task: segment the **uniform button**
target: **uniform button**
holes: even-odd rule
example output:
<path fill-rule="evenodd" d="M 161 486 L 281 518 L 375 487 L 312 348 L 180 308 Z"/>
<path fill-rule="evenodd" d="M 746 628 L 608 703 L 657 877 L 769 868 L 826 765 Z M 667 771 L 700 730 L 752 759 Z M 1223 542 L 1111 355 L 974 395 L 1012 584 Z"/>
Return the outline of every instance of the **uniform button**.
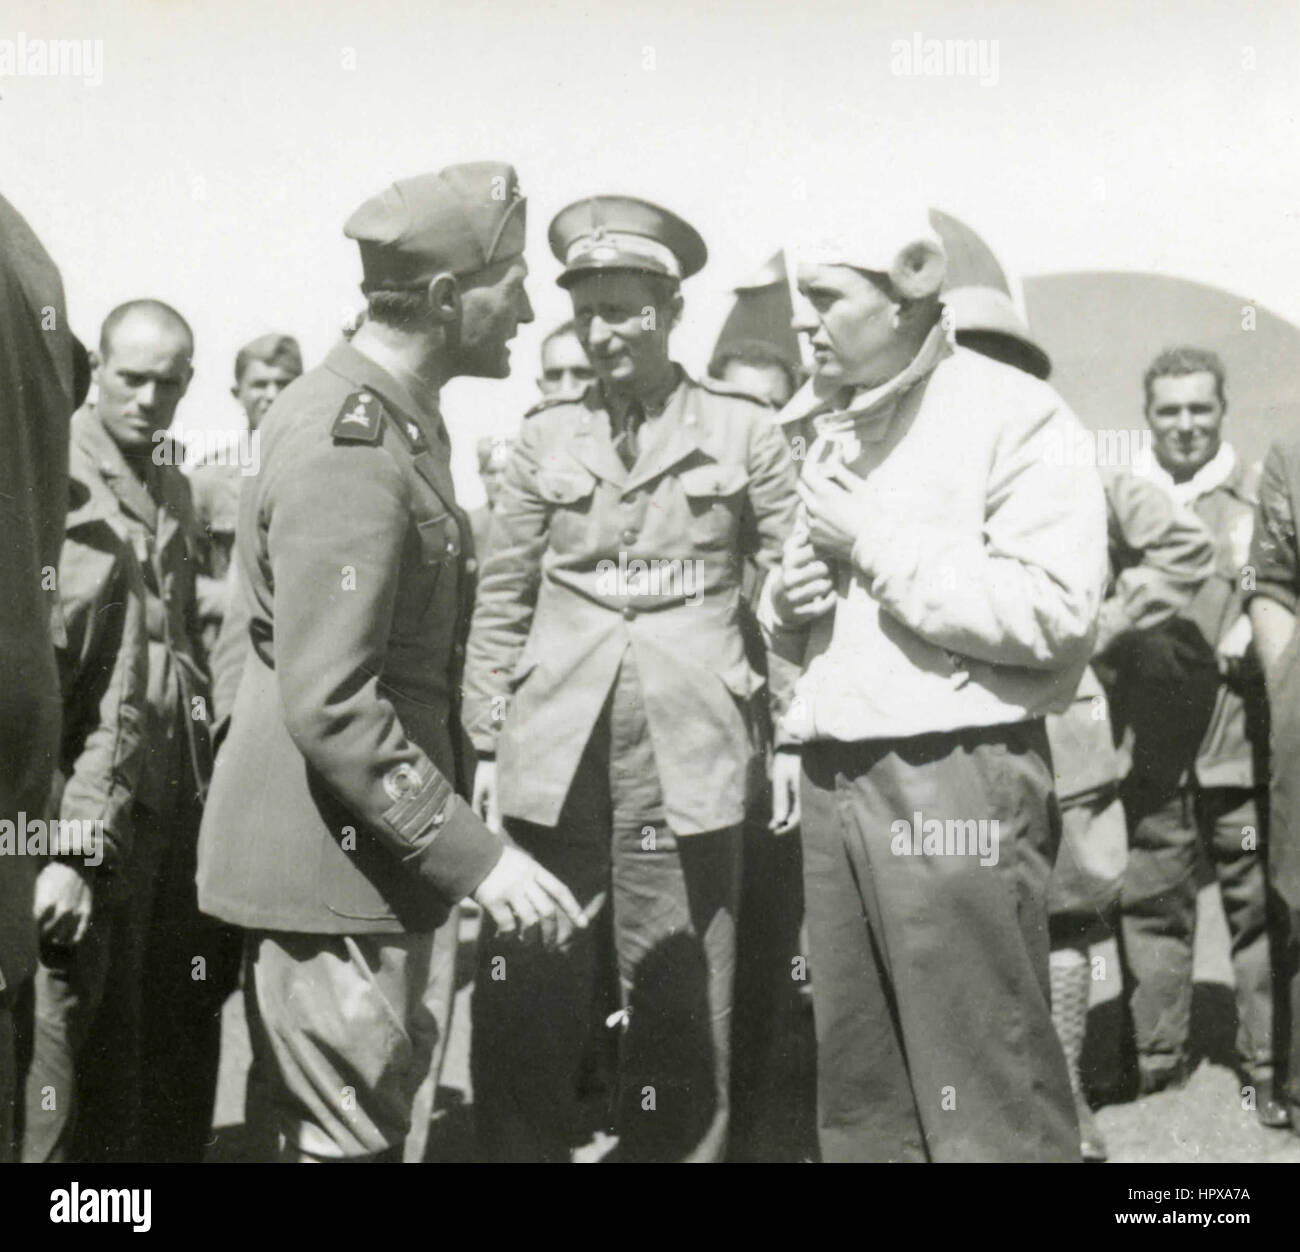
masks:
<path fill-rule="evenodd" d="M 465 564 L 466 573 L 473 574 L 477 571 L 478 563 L 475 558 L 469 558 Z"/>
<path fill-rule="evenodd" d="M 633 620 L 637 614 L 637 610 L 631 606 L 625 606 L 622 611 L 622 615 L 625 620 Z"/>
<path fill-rule="evenodd" d="M 628 529 L 622 532 L 622 541 L 626 544 L 632 544 L 638 539 L 638 532 L 632 529 Z"/>
<path fill-rule="evenodd" d="M 446 550 L 449 554 L 454 553 L 455 549 L 455 544 L 451 541 L 446 542 Z"/>
<path fill-rule="evenodd" d="M 441 826 L 445 821 L 445 813 L 439 812 L 432 817 L 432 824 L 435 826 Z"/>

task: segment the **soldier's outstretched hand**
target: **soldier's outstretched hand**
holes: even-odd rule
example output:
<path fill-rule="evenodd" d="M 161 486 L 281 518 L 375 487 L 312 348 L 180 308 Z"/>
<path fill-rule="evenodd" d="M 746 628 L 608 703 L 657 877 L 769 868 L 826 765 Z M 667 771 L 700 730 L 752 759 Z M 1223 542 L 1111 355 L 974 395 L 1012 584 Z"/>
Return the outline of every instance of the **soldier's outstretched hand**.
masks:
<path fill-rule="evenodd" d="M 540 943 L 548 951 L 567 946 L 575 929 L 586 929 L 587 918 L 568 888 L 527 854 L 512 846 L 507 846 L 498 862 L 471 896 L 490 915 L 499 933 L 504 936 L 513 935 L 524 943 Z"/>

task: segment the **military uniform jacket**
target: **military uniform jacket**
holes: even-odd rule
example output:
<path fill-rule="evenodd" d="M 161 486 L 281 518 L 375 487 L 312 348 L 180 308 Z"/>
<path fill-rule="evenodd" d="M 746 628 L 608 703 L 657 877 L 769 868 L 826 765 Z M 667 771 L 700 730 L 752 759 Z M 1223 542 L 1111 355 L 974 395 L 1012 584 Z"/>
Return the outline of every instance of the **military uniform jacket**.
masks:
<path fill-rule="evenodd" d="M 751 398 L 682 376 L 660 417 L 641 428 L 639 457 L 629 472 L 611 441 L 611 422 L 596 384 L 581 398 L 549 403 L 524 422 L 497 502 L 480 577 L 466 669 L 466 722 L 477 750 L 496 753 L 502 813 L 550 827 L 556 823 L 581 756 L 629 648 L 635 661 L 670 826 L 683 836 L 738 824 L 755 750 L 752 700 L 764 682 L 747 660 L 740 624 L 741 565 L 749 553 L 766 569 L 779 561 L 781 545 L 793 527 L 796 501 L 794 464 L 769 410 Z"/>
<path fill-rule="evenodd" d="M 1255 473 L 1239 461 L 1225 482 L 1197 498 L 1191 507 L 1215 539 L 1215 570 L 1182 614 L 1196 623 L 1211 646 L 1217 645 L 1246 611 L 1243 572 L 1249 560 L 1256 506 Z M 1262 676 L 1252 647 L 1237 675 L 1221 684 L 1211 721 L 1198 751 L 1194 769 L 1196 781 L 1203 787 L 1251 787 L 1266 781 L 1261 767 L 1267 739 L 1267 708 Z"/>
<path fill-rule="evenodd" d="M 82 408 L 71 420 L 71 472 L 77 480 L 102 486 L 115 507 L 110 521 L 130 541 L 143 574 L 148 638 L 148 692 L 144 731 L 145 745 L 136 801 L 158 814 L 172 812 L 184 788 L 201 795 L 210 771 L 210 713 L 206 663 L 201 646 L 196 591 L 200 539 L 188 482 L 178 466 L 183 454 L 173 448 L 175 464 L 148 464 L 154 492 L 136 475 L 92 408 Z"/>
<path fill-rule="evenodd" d="M 1212 536 L 1189 509 L 1179 506 L 1159 487 L 1126 472 L 1105 481 L 1110 578 L 1107 596 L 1102 605 L 1095 654 L 1101 654 L 1119 636 L 1132 630 L 1149 630 L 1170 619 L 1187 604 L 1215 570 L 1215 548 Z M 1128 751 L 1115 747 L 1110 717 L 1097 715 L 1105 709 L 1105 690 L 1090 665 L 1085 671 L 1073 702 L 1063 714 L 1047 716 L 1047 728 L 1059 798 L 1063 801 L 1094 795 L 1119 784 L 1129 769 Z"/>
<path fill-rule="evenodd" d="M 308 933 L 421 932 L 437 927 L 453 903 L 474 890 L 498 859 L 503 845 L 458 794 L 457 700 L 468 611 L 469 542 L 466 518 L 455 502 L 442 419 L 422 408 L 400 382 L 346 343 L 280 395 L 263 426 L 261 470 L 243 489 L 236 544 L 238 610 L 230 619 L 246 631 L 239 681 L 201 828 L 198 881 L 202 909 L 243 927 Z"/>
<path fill-rule="evenodd" d="M 57 653 L 63 710 L 62 745 L 51 810 L 62 822 L 103 823 L 105 868 L 119 866 L 129 853 L 132 809 L 144 754 L 148 669 L 148 640 L 143 576 L 129 540 L 115 529 L 111 520 L 116 510 L 103 484 L 71 481 L 72 501 L 59 565 L 56 634 L 61 640 Z M 51 843 L 54 854 L 76 857 L 80 851 L 68 841 L 73 827 L 60 826 Z"/>
<path fill-rule="evenodd" d="M 1271 775 L 1271 822 L 1269 830 L 1268 868 L 1270 879 L 1292 910 L 1300 909 L 1300 619 L 1291 638 L 1268 675 L 1272 738 Z M 1249 561 L 1258 581 L 1248 600 L 1259 594 L 1278 603 L 1293 613 L 1300 613 L 1300 541 L 1297 537 L 1297 524 L 1300 519 L 1300 439 L 1274 442 L 1266 458 L 1259 487 L 1259 504 Z"/>
<path fill-rule="evenodd" d="M 199 611 L 210 653 L 230 598 L 230 569 L 240 490 L 245 476 L 239 464 L 209 463 L 196 466 L 189 480 L 202 543 L 200 554 L 201 567 L 197 580 Z"/>

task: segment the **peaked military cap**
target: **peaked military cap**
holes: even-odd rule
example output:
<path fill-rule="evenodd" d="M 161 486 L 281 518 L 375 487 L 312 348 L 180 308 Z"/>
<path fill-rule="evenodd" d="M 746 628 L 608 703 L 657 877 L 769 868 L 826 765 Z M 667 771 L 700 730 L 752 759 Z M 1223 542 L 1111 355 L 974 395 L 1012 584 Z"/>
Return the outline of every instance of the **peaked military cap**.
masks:
<path fill-rule="evenodd" d="M 680 280 L 699 272 L 707 261 L 707 246 L 694 228 L 669 210 L 639 199 L 620 196 L 596 196 L 579 201 L 563 209 L 552 221 L 548 236 L 553 253 L 566 268 L 557 281 L 566 288 L 583 275 L 602 270 L 632 270 Z"/>
<path fill-rule="evenodd" d="M 419 287 L 442 271 L 464 277 L 524 251 L 526 204 L 513 166 L 497 162 L 478 162 L 450 166 L 439 172 L 423 174 L 397 182 L 362 204 L 343 226 L 345 235 L 358 241 L 362 258 L 364 292 L 380 289 L 400 290 Z"/>

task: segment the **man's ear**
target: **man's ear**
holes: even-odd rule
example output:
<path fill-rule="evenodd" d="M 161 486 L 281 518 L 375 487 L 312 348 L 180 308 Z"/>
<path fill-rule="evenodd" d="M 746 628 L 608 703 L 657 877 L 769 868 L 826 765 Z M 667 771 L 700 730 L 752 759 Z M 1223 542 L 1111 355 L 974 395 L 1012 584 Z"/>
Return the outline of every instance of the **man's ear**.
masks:
<path fill-rule="evenodd" d="M 103 359 L 98 350 L 91 350 L 87 353 L 91 372 L 91 379 L 97 386 L 100 379 L 100 374 L 103 364 Z"/>
<path fill-rule="evenodd" d="M 184 378 L 178 399 L 184 397 L 193 378 L 194 372 L 192 365 L 187 365 L 185 369 Z"/>
<path fill-rule="evenodd" d="M 667 329 L 672 330 L 679 325 L 684 309 L 684 299 L 680 289 L 674 291 L 670 297 L 667 305 L 668 313 L 668 322 Z"/>
<path fill-rule="evenodd" d="M 445 324 L 458 321 L 461 315 L 461 294 L 460 285 L 455 275 L 448 272 L 441 272 L 431 279 L 427 288 L 427 298 L 433 318 L 438 322 Z"/>

